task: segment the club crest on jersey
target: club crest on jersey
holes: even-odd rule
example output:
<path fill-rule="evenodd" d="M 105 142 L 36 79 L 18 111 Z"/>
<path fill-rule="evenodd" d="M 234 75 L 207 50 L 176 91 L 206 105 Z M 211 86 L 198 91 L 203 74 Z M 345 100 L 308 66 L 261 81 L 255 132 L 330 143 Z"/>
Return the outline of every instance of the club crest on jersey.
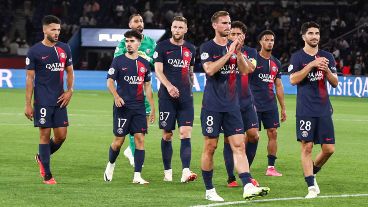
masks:
<path fill-rule="evenodd" d="M 301 135 L 303 135 L 301 136 L 305 138 L 308 137 L 308 132 L 306 131 L 302 131 Z"/>
<path fill-rule="evenodd" d="M 60 57 L 62 58 L 66 58 L 66 57 L 65 53 L 60 53 Z"/>
<path fill-rule="evenodd" d="M 29 65 L 30 64 L 30 60 L 27 56 L 26 58 L 26 65 Z"/>
<path fill-rule="evenodd" d="M 122 128 L 118 128 L 117 131 L 118 134 L 123 134 L 123 129 Z"/>
<path fill-rule="evenodd" d="M 146 49 L 146 54 L 150 54 L 151 50 L 150 49 Z"/>
<path fill-rule="evenodd" d="M 46 123 L 46 119 L 44 118 L 40 118 L 39 123 L 41 124 L 45 124 Z"/>
<path fill-rule="evenodd" d="M 115 71 L 115 69 L 114 68 L 110 68 L 108 71 L 109 76 L 110 75 L 113 75 Z"/>
<path fill-rule="evenodd" d="M 190 55 L 188 51 L 185 51 L 184 54 L 185 57 L 189 57 Z"/>
<path fill-rule="evenodd" d="M 231 57 L 231 59 L 236 59 L 237 55 L 236 57 L 236 54 L 232 54 Z"/>
<path fill-rule="evenodd" d="M 141 73 L 145 73 L 146 71 L 147 70 L 143 67 L 141 67 L 140 70 Z"/>
<path fill-rule="evenodd" d="M 277 71 L 277 67 L 275 66 L 273 66 L 272 69 L 272 71 L 276 72 Z"/>
<path fill-rule="evenodd" d="M 208 53 L 204 52 L 201 54 L 201 60 L 205 60 L 208 59 L 209 55 Z"/>

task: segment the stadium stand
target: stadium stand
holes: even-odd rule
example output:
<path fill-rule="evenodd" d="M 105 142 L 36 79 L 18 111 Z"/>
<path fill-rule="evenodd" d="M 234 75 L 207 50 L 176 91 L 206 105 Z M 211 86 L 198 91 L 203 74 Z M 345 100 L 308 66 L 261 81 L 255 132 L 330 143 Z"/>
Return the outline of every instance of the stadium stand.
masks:
<path fill-rule="evenodd" d="M 124 28 L 128 23 L 128 17 L 134 13 L 140 13 L 144 18 L 147 28 L 161 28 L 169 31 L 172 17 L 176 15 L 183 15 L 188 19 L 190 28 L 186 38 L 197 46 L 213 36 L 209 17 L 217 10 L 226 10 L 230 12 L 233 20 L 243 21 L 248 27 L 247 44 L 252 47 L 257 47 L 256 37 L 259 32 L 265 29 L 272 29 L 276 35 L 276 42 L 273 54 L 281 60 L 285 69 L 291 54 L 303 44 L 299 32 L 300 24 L 306 21 L 313 20 L 320 23 L 322 48 L 334 53 L 338 66 L 338 70 L 341 74 L 368 75 L 368 3 L 362 0 L 356 1 L 313 1 L 309 0 L 293 1 L 230 1 L 203 1 L 199 0 L 183 1 L 134 0 L 136 1 L 120 0 L 105 1 L 101 0 L 51 0 L 47 1 L 25 0 L 4 0 L 0 7 L 1 11 L 0 16 L 1 25 L 0 30 L 0 56 L 24 55 L 29 46 L 42 39 L 43 36 L 40 23 L 43 16 L 47 14 L 54 14 L 63 20 L 61 41 L 67 42 L 81 27 L 95 27 Z M 95 58 L 88 58 L 82 49 L 80 60 L 76 65 L 76 69 L 81 68 L 105 70 L 106 66 L 97 60 L 104 57 L 103 62 L 108 62 L 109 56 L 112 60 L 113 47 L 109 52 L 103 51 Z M 170 33 L 168 31 L 162 38 L 167 38 Z M 197 64 L 196 70 L 202 70 Z"/>

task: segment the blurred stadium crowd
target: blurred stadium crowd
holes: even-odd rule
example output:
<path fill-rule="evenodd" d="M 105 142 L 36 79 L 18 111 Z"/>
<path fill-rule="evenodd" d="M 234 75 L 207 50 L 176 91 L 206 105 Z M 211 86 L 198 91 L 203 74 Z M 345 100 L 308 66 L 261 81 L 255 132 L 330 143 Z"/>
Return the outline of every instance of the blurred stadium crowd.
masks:
<path fill-rule="evenodd" d="M 248 27 L 247 44 L 252 47 L 257 47 L 257 36 L 263 29 L 272 29 L 276 35 L 276 40 L 273 54 L 281 61 L 286 68 L 291 53 L 303 46 L 299 31 L 302 23 L 311 20 L 318 22 L 321 26 L 321 47 L 333 53 L 336 59 L 339 72 L 344 74 L 363 75 L 368 75 L 368 2 L 362 0 L 356 1 L 313 1 L 309 0 L 289 1 L 285 0 L 279 1 L 215 1 L 202 1 L 198 0 L 178 1 L 152 0 L 49 0 L 45 1 L 29 0 L 0 0 L 0 56 L 8 55 L 24 55 L 30 46 L 43 38 L 41 23 L 42 17 L 47 14 L 53 14 L 63 19 L 61 41 L 67 42 L 80 27 L 94 27 L 127 28 L 129 15 L 139 13 L 143 16 L 145 23 L 145 28 L 162 28 L 168 31 L 163 38 L 169 38 L 169 31 L 172 18 L 177 15 L 182 15 L 188 19 L 189 32 L 185 38 L 197 46 L 214 36 L 209 17 L 216 11 L 221 10 L 229 11 L 233 20 L 243 21 Z M 112 59 L 113 49 L 110 54 L 105 54 L 101 61 L 97 64 L 96 68 L 105 69 Z M 82 64 L 85 59 L 81 58 L 81 62 L 77 63 L 77 68 L 95 69 Z"/>

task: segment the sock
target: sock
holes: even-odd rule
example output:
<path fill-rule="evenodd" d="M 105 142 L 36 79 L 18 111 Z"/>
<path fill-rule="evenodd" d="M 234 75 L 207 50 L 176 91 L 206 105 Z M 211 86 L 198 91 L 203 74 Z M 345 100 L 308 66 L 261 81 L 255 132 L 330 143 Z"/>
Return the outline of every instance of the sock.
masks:
<path fill-rule="evenodd" d="M 142 170 L 142 166 L 144 162 L 145 156 L 145 150 L 141 150 L 137 149 L 135 151 L 134 158 L 135 168 L 135 172 L 141 172 Z"/>
<path fill-rule="evenodd" d="M 228 182 L 236 181 L 235 176 L 233 172 L 234 170 L 234 166 L 233 153 L 231 147 L 229 143 L 224 143 L 223 155 L 224 157 L 225 165 L 228 176 Z"/>
<path fill-rule="evenodd" d="M 109 162 L 113 164 L 113 162 L 114 164 L 120 152 L 120 149 L 119 149 L 116 151 L 113 150 L 111 146 L 110 145 L 109 152 Z"/>
<path fill-rule="evenodd" d="M 267 156 L 268 158 L 268 166 L 274 166 L 275 165 L 275 161 L 277 158 L 277 157 L 273 155 L 269 155 Z"/>
<path fill-rule="evenodd" d="M 171 163 L 173 151 L 172 147 L 172 143 L 171 141 L 167 141 L 162 138 L 161 143 L 162 158 L 165 170 L 171 169 Z"/>
<path fill-rule="evenodd" d="M 55 143 L 53 138 L 51 138 L 49 144 L 50 150 L 50 154 L 53 154 L 54 153 L 60 148 L 64 141 L 58 144 Z"/>
<path fill-rule="evenodd" d="M 50 166 L 50 149 L 49 144 L 39 144 L 39 155 L 45 171 L 45 175 L 47 176 L 51 175 Z"/>
<path fill-rule="evenodd" d="M 135 153 L 135 142 L 134 135 L 130 135 L 129 133 L 129 146 L 132 152 L 133 157 Z"/>
<path fill-rule="evenodd" d="M 239 173 L 239 178 L 241 179 L 243 186 L 244 186 L 249 183 L 251 183 L 250 177 L 251 179 L 251 174 L 249 172 L 245 172 L 240 174 Z"/>
<path fill-rule="evenodd" d="M 250 167 L 255 157 L 257 149 L 258 143 L 258 141 L 255 143 L 248 142 L 246 148 L 246 155 L 248 159 L 249 167 Z"/>
<path fill-rule="evenodd" d="M 180 156 L 182 163 L 182 169 L 191 167 L 190 166 L 191 158 L 191 145 L 190 138 L 183 138 L 185 139 L 181 139 Z"/>
<path fill-rule="evenodd" d="M 316 167 L 318 166 L 313 165 L 313 174 L 317 174 L 321 169 L 321 167 Z"/>
<path fill-rule="evenodd" d="M 308 186 L 308 187 L 313 186 L 314 186 L 314 176 L 312 175 L 313 176 L 309 176 L 305 177 L 305 180 Z"/>
<path fill-rule="evenodd" d="M 210 189 L 214 188 L 212 181 L 213 174 L 213 170 L 209 171 L 202 170 L 202 174 L 203 180 L 205 184 L 206 190 L 210 190 Z"/>

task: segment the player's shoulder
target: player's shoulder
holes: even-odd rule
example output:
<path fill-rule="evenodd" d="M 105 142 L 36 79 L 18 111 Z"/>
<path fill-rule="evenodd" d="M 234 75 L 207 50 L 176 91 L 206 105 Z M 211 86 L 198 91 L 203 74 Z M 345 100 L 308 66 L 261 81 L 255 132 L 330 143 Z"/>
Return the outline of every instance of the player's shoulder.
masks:
<path fill-rule="evenodd" d="M 201 44 L 201 48 L 209 48 L 214 46 L 215 44 L 215 43 L 212 39 L 210 40 L 209 40 Z"/>
<path fill-rule="evenodd" d="M 184 46 L 188 47 L 190 50 L 195 50 L 195 45 L 190 42 L 185 40 L 184 42 Z"/>
<path fill-rule="evenodd" d="M 156 41 L 152 38 L 146 35 L 145 34 L 143 40 L 149 42 L 153 44 L 156 44 Z"/>
<path fill-rule="evenodd" d="M 169 39 L 165 39 L 165 40 L 158 42 L 156 48 L 160 48 L 169 46 L 170 44 L 170 43 Z"/>
<path fill-rule="evenodd" d="M 275 56 L 271 55 L 271 59 L 275 62 L 277 63 L 275 64 L 281 65 L 281 61 L 277 58 Z"/>
<path fill-rule="evenodd" d="M 300 49 L 296 51 L 291 54 L 291 56 L 296 56 L 294 57 L 300 56 L 304 53 L 303 49 Z"/>
<path fill-rule="evenodd" d="M 63 48 L 70 48 L 68 44 L 63 42 L 58 41 L 55 46 L 57 46 Z"/>
<path fill-rule="evenodd" d="M 141 62 L 142 63 L 147 67 L 148 66 L 150 66 L 150 62 L 144 58 L 140 56 L 138 56 L 137 61 Z"/>
<path fill-rule="evenodd" d="M 36 43 L 29 48 L 29 52 L 35 52 L 40 50 L 43 46 L 42 42 L 37 42 L 39 43 Z"/>
<path fill-rule="evenodd" d="M 333 58 L 333 54 L 325 50 L 321 50 L 321 48 L 318 52 L 320 56 L 328 58 Z"/>
<path fill-rule="evenodd" d="M 250 47 L 246 45 L 243 46 L 243 47 L 245 51 L 256 53 L 257 53 L 257 50 L 254 48 Z"/>

